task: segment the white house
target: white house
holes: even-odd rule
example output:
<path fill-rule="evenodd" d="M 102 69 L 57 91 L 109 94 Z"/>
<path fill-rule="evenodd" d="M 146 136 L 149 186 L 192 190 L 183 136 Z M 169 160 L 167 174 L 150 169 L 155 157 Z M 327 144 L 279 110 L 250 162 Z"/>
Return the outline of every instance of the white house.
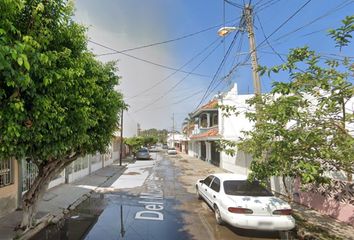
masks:
<path fill-rule="evenodd" d="M 240 95 L 238 93 L 236 82 L 229 91 L 219 94 L 206 104 L 194 112 L 191 117 L 194 121 L 194 128 L 189 136 L 188 153 L 189 155 L 194 156 L 220 167 L 228 171 L 241 174 L 247 174 L 249 170 L 248 169 L 252 158 L 241 151 L 237 151 L 235 156 L 231 156 L 219 151 L 217 145 L 216 141 L 222 139 L 236 141 L 238 141 L 243 135 L 242 131 L 249 130 L 252 128 L 252 124 L 245 116 L 245 111 L 252 111 L 246 101 L 246 100 L 251 98 L 254 94 Z M 226 106 L 235 107 L 237 113 L 231 112 L 227 116 L 220 106 Z"/>

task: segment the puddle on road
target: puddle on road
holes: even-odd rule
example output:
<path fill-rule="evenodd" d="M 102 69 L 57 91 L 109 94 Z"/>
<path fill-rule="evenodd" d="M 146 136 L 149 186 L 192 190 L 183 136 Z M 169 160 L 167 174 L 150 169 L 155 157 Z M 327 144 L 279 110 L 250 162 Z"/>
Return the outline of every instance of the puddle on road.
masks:
<path fill-rule="evenodd" d="M 153 199 L 143 199 L 136 195 L 125 194 L 97 194 L 86 200 L 75 210 L 62 221 L 56 225 L 48 226 L 31 239 L 56 240 L 71 240 L 86 239 L 90 240 L 103 239 L 126 239 L 139 240 L 144 239 L 148 240 L 165 239 L 173 240 L 186 239 L 191 239 L 187 232 L 183 230 L 183 219 L 180 211 L 171 211 L 178 204 L 177 200 L 169 198 L 159 199 L 154 202 L 162 202 L 163 207 L 166 211 L 162 210 L 163 214 L 163 220 L 156 220 L 136 219 L 136 214 L 142 211 L 146 211 L 145 206 L 141 201 L 151 202 Z M 157 218 L 156 214 L 143 213 L 145 217 Z"/>

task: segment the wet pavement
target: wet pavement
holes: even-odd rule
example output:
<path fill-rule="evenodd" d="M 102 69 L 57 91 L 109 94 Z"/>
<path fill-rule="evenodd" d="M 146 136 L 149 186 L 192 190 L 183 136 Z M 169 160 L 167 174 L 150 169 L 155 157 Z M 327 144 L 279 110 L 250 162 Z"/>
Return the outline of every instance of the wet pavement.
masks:
<path fill-rule="evenodd" d="M 181 181 L 181 176 L 187 174 L 176 161 L 182 162 L 179 156 L 170 157 L 162 153 L 156 153 L 150 162 L 142 161 L 137 161 L 136 168 L 129 169 L 117 180 L 100 193 L 95 194 L 81 204 L 62 221 L 56 225 L 49 226 L 31 239 L 69 240 L 84 239 L 106 239 L 157 240 L 206 239 L 228 240 L 233 239 L 286 239 L 288 237 L 277 232 L 264 232 L 236 229 L 230 226 L 220 226 L 216 224 L 213 212 L 204 201 L 197 200 L 195 194 L 187 190 L 194 186 L 194 182 Z M 132 180 L 128 179 L 140 179 L 135 184 L 131 184 Z M 141 176 L 146 176 L 143 182 Z"/>

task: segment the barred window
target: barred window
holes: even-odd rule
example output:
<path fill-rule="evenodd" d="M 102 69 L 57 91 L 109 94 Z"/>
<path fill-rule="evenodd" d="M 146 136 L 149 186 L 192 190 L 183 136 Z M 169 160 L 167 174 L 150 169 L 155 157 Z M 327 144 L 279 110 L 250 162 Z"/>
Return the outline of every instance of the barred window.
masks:
<path fill-rule="evenodd" d="M 13 184 L 12 167 L 12 160 L 8 159 L 9 160 L 0 160 L 0 187 L 5 187 L 5 186 Z"/>

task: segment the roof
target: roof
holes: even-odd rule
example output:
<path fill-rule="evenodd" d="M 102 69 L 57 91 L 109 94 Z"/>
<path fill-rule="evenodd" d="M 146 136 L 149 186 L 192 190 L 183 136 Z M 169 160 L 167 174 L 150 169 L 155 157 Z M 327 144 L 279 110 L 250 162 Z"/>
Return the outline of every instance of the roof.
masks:
<path fill-rule="evenodd" d="M 204 111 L 209 110 L 217 110 L 218 106 L 218 99 L 214 99 L 210 101 L 209 102 L 198 109 L 192 114 L 192 118 L 193 117 Z"/>
<path fill-rule="evenodd" d="M 207 109 L 215 109 L 217 108 L 218 100 L 216 99 L 212 99 L 214 100 L 209 101 L 207 104 L 203 105 L 200 109 L 206 110 Z"/>
<path fill-rule="evenodd" d="M 216 173 L 214 174 L 210 174 L 212 175 L 219 178 L 219 179 L 224 181 L 227 180 L 247 180 L 247 175 L 238 174 L 230 173 Z"/>
<path fill-rule="evenodd" d="M 218 133 L 218 128 L 212 128 L 205 132 L 198 134 L 196 134 L 189 137 L 192 139 L 198 139 L 205 138 L 216 137 L 220 137 L 220 135 Z"/>

